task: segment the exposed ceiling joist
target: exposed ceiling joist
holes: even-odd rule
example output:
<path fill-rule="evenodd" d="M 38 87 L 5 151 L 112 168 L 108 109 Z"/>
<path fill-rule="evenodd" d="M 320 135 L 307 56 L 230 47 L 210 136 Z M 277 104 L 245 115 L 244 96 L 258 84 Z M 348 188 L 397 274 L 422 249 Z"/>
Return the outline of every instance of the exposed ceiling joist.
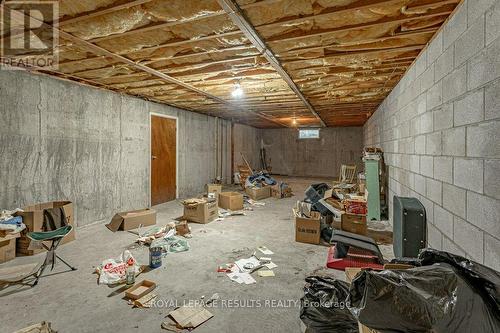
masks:
<path fill-rule="evenodd" d="M 238 107 L 225 100 L 172 77 L 145 65 L 139 64 L 127 58 L 107 50 L 99 46 L 84 40 L 69 33 L 63 31 L 51 25 L 13 9 L 3 3 L 0 5 L 10 10 L 14 18 L 23 21 L 26 16 L 30 18 L 30 20 L 42 26 L 43 25 L 48 26 L 55 31 L 57 31 L 60 37 L 64 38 L 84 47 L 98 55 L 103 55 L 111 57 L 142 71 L 158 77 L 170 83 L 172 83 L 199 94 L 207 97 L 223 104 L 228 104 L 237 108 Z M 261 114 L 252 110 L 247 110 L 245 111 L 250 112 L 261 118 L 278 124 L 287 127 L 289 126 L 274 119 Z"/>
<path fill-rule="evenodd" d="M 144 33 L 150 31 L 171 27 L 182 24 L 189 23 L 226 14 L 224 10 L 214 12 L 210 13 L 206 13 L 203 15 L 196 16 L 192 18 L 164 23 L 157 23 L 127 31 L 118 35 L 111 35 L 94 39 L 90 41 L 95 42 L 102 41 L 130 35 Z M 251 8 L 256 6 L 260 6 L 277 2 L 283 0 L 262 0 L 257 2 L 244 5 L 245 6 L 241 6 L 246 9 Z M 152 0 L 142 0 L 148 2 Z"/>
<path fill-rule="evenodd" d="M 129 8 L 137 6 L 153 1 L 154 0 L 135 0 L 131 1 L 117 5 L 112 5 L 105 8 L 101 8 L 72 17 L 64 18 L 59 21 L 59 27 L 63 26 L 76 23 L 96 17 L 101 16 L 115 12 L 120 10 Z"/>
<path fill-rule="evenodd" d="M 277 58 L 274 55 L 271 50 L 268 49 L 265 42 L 261 38 L 255 29 L 246 18 L 239 7 L 234 0 L 217 0 L 221 7 L 226 11 L 232 20 L 240 29 L 243 33 L 252 43 L 263 56 L 268 60 L 271 65 L 295 93 L 304 104 L 317 119 L 322 127 L 326 127 L 326 125 L 314 108 L 302 93 L 290 76 L 281 65 Z"/>
<path fill-rule="evenodd" d="M 390 17 L 371 22 L 350 25 L 336 28 L 311 30 L 311 32 L 306 34 L 302 33 L 293 33 L 286 37 L 278 36 L 267 40 L 269 44 L 277 43 L 285 41 L 289 41 L 320 36 L 334 33 L 345 32 L 390 24 L 400 24 L 417 20 L 442 16 L 447 16 L 453 11 L 453 7 L 445 7 L 431 10 L 425 14 L 420 14 L 406 15 L 402 14 L 396 17 Z"/>

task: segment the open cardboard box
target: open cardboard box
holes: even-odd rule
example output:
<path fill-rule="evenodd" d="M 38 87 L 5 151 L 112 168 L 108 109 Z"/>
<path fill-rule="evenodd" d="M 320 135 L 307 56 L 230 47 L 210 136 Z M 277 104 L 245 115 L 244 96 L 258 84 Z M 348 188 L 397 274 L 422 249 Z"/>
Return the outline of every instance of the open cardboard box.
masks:
<path fill-rule="evenodd" d="M 148 280 L 144 280 L 137 284 L 136 284 L 130 288 L 125 291 L 125 296 L 130 299 L 135 300 L 142 298 L 144 296 L 149 293 L 156 288 L 156 284 L 153 282 Z"/>
<path fill-rule="evenodd" d="M 208 202 L 200 203 L 196 204 L 184 205 L 184 212 L 183 219 L 185 219 L 192 222 L 201 223 L 205 224 L 214 221 L 218 216 L 218 204 L 217 200 L 212 202 Z"/>
<path fill-rule="evenodd" d="M 271 196 L 271 187 L 269 186 L 264 186 L 260 188 L 256 187 L 248 187 L 244 190 L 250 198 L 254 200 L 260 200 L 268 198 Z"/>
<path fill-rule="evenodd" d="M 295 236 L 296 242 L 299 242 L 313 244 L 320 244 L 321 238 L 321 215 L 319 212 L 311 211 L 311 215 L 310 218 L 299 216 L 299 215 L 296 209 L 292 209 L 295 217 Z"/>
<path fill-rule="evenodd" d="M 156 211 L 150 208 L 146 208 L 137 210 L 122 212 L 115 214 L 112 219 L 111 222 L 106 225 L 108 229 L 114 232 L 121 230 L 123 231 L 135 229 L 142 225 L 143 226 L 148 226 L 156 224 Z"/>

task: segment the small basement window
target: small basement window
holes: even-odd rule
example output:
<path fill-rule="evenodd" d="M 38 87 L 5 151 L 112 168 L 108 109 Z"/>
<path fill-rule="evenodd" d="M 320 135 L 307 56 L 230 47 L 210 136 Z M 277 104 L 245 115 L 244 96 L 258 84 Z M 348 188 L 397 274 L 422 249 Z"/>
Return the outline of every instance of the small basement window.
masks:
<path fill-rule="evenodd" d="M 299 139 L 319 139 L 320 135 L 320 130 L 318 129 L 299 129 Z"/>

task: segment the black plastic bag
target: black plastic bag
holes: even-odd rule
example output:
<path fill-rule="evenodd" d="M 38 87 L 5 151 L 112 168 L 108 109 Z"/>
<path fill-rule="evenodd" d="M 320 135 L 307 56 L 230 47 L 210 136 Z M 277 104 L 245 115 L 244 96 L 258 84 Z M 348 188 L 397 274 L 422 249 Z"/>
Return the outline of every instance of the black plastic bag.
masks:
<path fill-rule="evenodd" d="M 311 276 L 306 278 L 307 285 L 303 288 L 305 293 L 301 300 L 300 318 L 308 328 L 308 332 L 317 333 L 358 333 L 358 323 L 349 310 L 346 303 L 346 299 L 349 291 L 349 284 L 329 277 Z"/>
<path fill-rule="evenodd" d="M 490 268 L 460 256 L 446 252 L 432 249 L 423 249 L 419 255 L 420 264 L 423 266 L 431 265 L 437 263 L 446 263 L 452 266 L 459 275 L 466 280 L 469 284 L 484 300 L 496 316 L 497 320 L 500 320 L 500 273 Z"/>
<path fill-rule="evenodd" d="M 433 332 L 437 333 L 476 332 L 486 333 L 500 332 L 500 322 L 494 312 L 467 280 L 457 273 L 454 267 L 445 263 L 439 263 L 429 266 L 425 266 L 404 270 L 363 271 L 352 282 L 349 296 L 347 301 L 354 316 L 364 325 L 382 332 Z"/>

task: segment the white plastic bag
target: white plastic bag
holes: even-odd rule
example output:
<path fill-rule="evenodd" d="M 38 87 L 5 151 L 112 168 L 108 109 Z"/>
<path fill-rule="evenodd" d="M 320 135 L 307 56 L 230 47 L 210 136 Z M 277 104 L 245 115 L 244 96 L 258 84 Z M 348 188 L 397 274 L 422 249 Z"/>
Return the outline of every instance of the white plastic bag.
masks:
<path fill-rule="evenodd" d="M 115 284 L 124 282 L 126 279 L 126 270 L 128 266 L 133 266 L 136 276 L 140 271 L 140 267 L 132 255 L 129 250 L 125 250 L 118 259 L 107 259 L 103 261 L 101 265 L 98 269 L 99 275 L 99 284 Z"/>

